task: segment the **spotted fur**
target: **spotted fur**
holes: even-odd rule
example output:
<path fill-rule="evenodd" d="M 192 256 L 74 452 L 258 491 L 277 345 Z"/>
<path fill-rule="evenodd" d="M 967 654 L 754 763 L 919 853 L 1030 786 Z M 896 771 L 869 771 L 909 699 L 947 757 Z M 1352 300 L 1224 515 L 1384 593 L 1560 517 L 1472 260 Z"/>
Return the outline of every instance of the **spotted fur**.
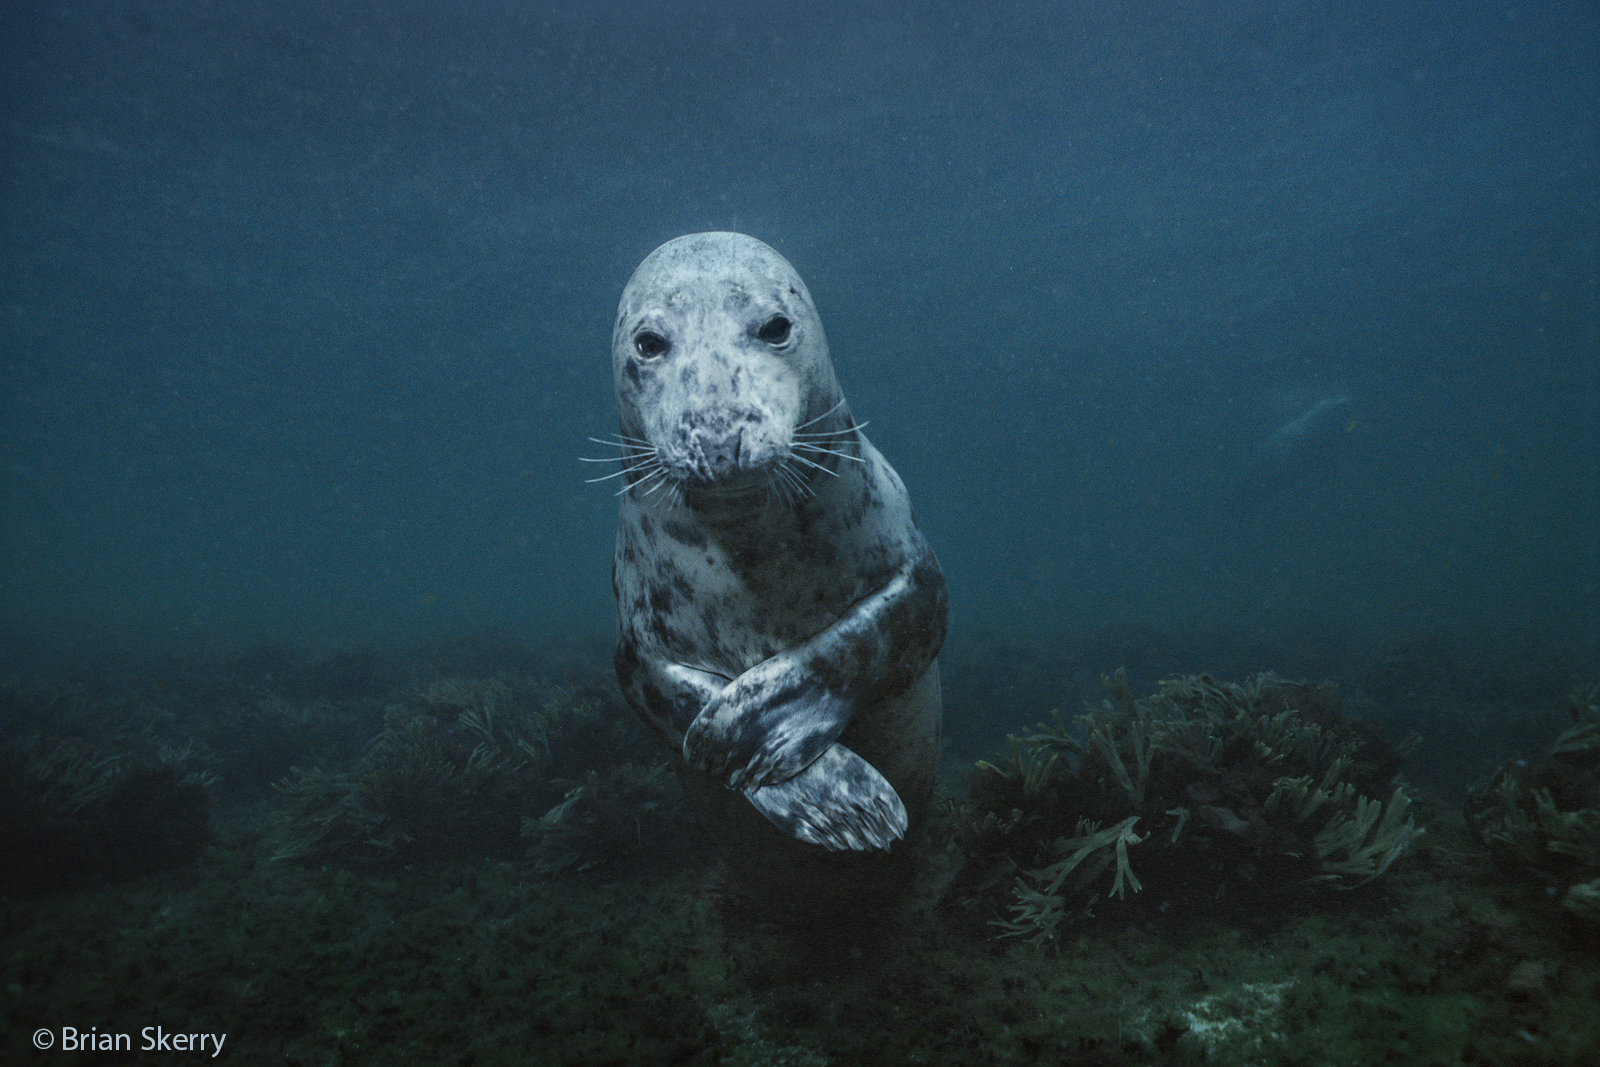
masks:
<path fill-rule="evenodd" d="M 760 818 L 792 839 L 836 851 L 886 850 L 926 813 L 937 761 L 940 705 L 936 658 L 945 634 L 948 601 L 936 558 L 915 524 L 904 485 L 854 422 L 834 374 L 823 329 L 808 292 L 793 268 L 769 246 L 744 235 L 708 232 L 680 238 L 657 249 L 637 268 L 621 299 L 612 342 L 623 481 L 614 571 L 619 620 L 617 675 L 630 704 L 685 766 L 684 776 L 716 822 Z M 737 836 L 743 850 L 760 849 L 762 838 L 745 825 Z"/>

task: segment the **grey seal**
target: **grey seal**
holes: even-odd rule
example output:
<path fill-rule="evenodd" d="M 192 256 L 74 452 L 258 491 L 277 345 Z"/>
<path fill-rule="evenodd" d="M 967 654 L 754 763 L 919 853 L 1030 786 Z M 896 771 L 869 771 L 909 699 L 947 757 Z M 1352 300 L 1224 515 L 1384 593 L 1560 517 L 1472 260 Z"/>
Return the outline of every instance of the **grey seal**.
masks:
<path fill-rule="evenodd" d="M 1336 467 L 1340 442 L 1340 426 L 1344 407 L 1352 400 L 1347 394 L 1322 397 L 1297 417 L 1277 428 L 1257 449 L 1235 494 L 1235 501 L 1246 506 L 1263 504 L 1288 489 L 1313 485 L 1330 480 Z"/>
<path fill-rule="evenodd" d="M 673 755 L 681 778 L 740 879 L 783 892 L 820 877 L 844 893 L 868 892 L 877 874 L 907 870 L 882 856 L 898 839 L 917 832 L 931 802 L 938 755 L 941 707 L 937 661 L 948 624 L 947 588 L 934 553 L 916 525 L 905 485 L 855 422 L 836 379 L 821 322 L 801 277 L 778 252 L 748 235 L 714 232 L 682 236 L 656 249 L 636 269 L 622 294 L 613 332 L 613 368 L 619 419 L 620 507 L 612 577 L 618 610 L 617 678 L 630 705 Z"/>

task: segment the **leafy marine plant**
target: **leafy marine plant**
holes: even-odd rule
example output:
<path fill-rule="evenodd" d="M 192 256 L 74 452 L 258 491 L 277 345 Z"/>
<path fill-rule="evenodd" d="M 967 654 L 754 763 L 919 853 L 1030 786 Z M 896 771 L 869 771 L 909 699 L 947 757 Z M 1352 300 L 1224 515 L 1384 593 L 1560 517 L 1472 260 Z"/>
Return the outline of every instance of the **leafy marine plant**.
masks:
<path fill-rule="evenodd" d="M 1467 816 L 1498 863 L 1547 888 L 1566 910 L 1589 922 L 1600 923 L 1600 683 L 1590 688 L 1574 687 L 1568 700 L 1572 725 L 1557 738 L 1543 759 L 1534 763 L 1510 760 L 1472 789 L 1466 801 Z"/>
<path fill-rule="evenodd" d="M 216 780 L 191 741 L 180 745 L 161 738 L 145 708 L 131 713 L 104 708 L 64 692 L 6 693 L 0 693 L 0 882 L 24 889 L 47 889 L 95 878 L 133 876 L 185 863 L 196 857 L 211 834 L 211 792 Z"/>
<path fill-rule="evenodd" d="M 632 867 L 649 860 L 662 859 L 678 851 L 680 829 L 686 821 L 679 784 L 663 762 L 651 766 L 630 762 L 600 770 L 591 770 L 578 779 L 561 779 L 556 783 L 569 786 L 564 798 L 541 816 L 523 818 L 523 836 L 529 843 L 527 855 L 541 874 Z"/>
<path fill-rule="evenodd" d="M 1202 675 L 1166 680 L 1148 700 L 1135 700 L 1123 672 L 1107 680 L 1104 704 L 1069 723 L 1061 715 L 1009 739 L 1004 759 L 979 762 L 967 804 L 951 809 L 956 838 L 968 861 L 960 887 L 980 906 L 1003 885 L 997 872 L 1009 872 L 1009 901 L 993 923 L 1007 935 L 1049 940 L 1104 898 L 1126 901 L 1130 894 L 1152 889 L 1162 909 L 1214 906 L 1224 900 L 1276 902 L 1325 888 L 1356 888 L 1381 876 L 1421 832 L 1409 814 L 1410 797 L 1394 780 L 1407 746 L 1391 746 L 1345 715 L 1335 689 L 1262 674 L 1235 685 Z"/>
<path fill-rule="evenodd" d="M 349 771 L 298 766 L 278 787 L 287 800 L 274 835 L 275 860 L 393 860 L 445 855 L 507 854 L 521 845 L 523 819 L 538 818 L 560 803 L 572 785 L 562 776 L 628 762 L 647 742 L 615 703 L 565 686 L 518 692 L 501 680 L 442 679 L 386 712 L 384 728 Z"/>

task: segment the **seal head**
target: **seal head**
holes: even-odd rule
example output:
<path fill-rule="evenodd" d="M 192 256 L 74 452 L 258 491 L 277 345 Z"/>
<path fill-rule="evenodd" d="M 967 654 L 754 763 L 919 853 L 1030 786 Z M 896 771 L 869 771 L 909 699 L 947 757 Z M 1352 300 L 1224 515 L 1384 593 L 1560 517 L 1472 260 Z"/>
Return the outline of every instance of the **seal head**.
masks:
<path fill-rule="evenodd" d="M 711 496 L 729 496 L 770 484 L 768 476 L 790 468 L 795 431 L 804 426 L 820 437 L 819 419 L 831 413 L 833 426 L 849 426 L 819 317 L 804 284 L 788 262 L 763 243 L 740 234 L 706 233 L 681 238 L 657 249 L 638 267 L 623 294 L 613 334 L 613 363 L 622 439 L 649 443 L 665 487 L 711 491 Z"/>

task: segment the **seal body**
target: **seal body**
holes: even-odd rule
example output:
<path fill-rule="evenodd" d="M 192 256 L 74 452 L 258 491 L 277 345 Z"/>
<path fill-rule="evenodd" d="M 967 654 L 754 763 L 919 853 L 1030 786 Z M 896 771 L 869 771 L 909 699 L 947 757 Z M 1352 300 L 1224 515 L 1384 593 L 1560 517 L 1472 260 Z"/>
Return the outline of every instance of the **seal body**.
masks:
<path fill-rule="evenodd" d="M 793 268 L 769 246 L 742 234 L 704 232 L 670 241 L 642 261 L 624 290 L 614 328 L 613 353 L 623 480 L 613 579 L 618 608 L 617 675 L 628 701 L 674 756 L 686 788 L 746 888 L 771 900 L 862 898 L 890 895 L 907 878 L 932 794 L 937 763 L 941 707 L 936 659 L 946 631 L 947 595 L 936 557 L 916 526 L 902 481 L 855 424 L 835 377 L 822 327 L 808 292 Z"/>
<path fill-rule="evenodd" d="M 1263 503 L 1292 487 L 1309 485 L 1329 480 L 1334 473 L 1339 450 L 1339 426 L 1342 410 L 1351 400 L 1346 394 L 1321 398 L 1302 414 L 1275 430 L 1258 448 L 1235 494 L 1235 501 L 1249 507 Z"/>

